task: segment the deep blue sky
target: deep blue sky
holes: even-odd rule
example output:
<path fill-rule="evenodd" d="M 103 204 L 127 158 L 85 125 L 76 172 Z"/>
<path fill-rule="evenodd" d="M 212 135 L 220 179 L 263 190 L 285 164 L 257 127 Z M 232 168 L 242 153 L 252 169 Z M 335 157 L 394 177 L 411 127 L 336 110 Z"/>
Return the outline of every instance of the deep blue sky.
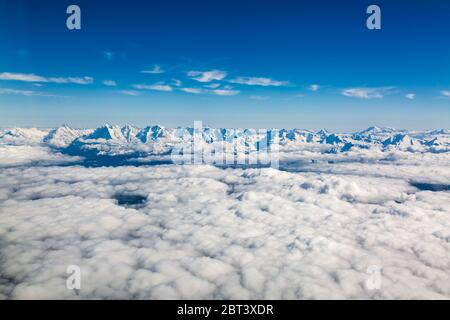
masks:
<path fill-rule="evenodd" d="M 191 125 L 195 119 L 214 126 L 263 128 L 278 127 L 326 128 L 349 131 L 375 125 L 412 129 L 450 128 L 450 1 L 375 1 L 355 0 L 327 1 L 201 0 L 126 1 L 80 0 L 64 1 L 44 0 L 36 1 L 0 0 L 0 126 L 55 126 L 65 123 L 78 127 L 91 127 L 106 123 L 144 125 L 157 123 L 169 126 Z M 70 32 L 66 27 L 66 7 L 74 3 L 81 7 L 83 29 Z M 382 13 L 382 30 L 369 31 L 366 27 L 366 8 L 371 4 L 380 5 Z M 201 72 L 219 70 L 222 79 L 205 82 L 207 77 L 189 72 Z M 92 77 L 92 83 L 78 84 L 68 78 Z M 262 80 L 253 78 L 265 78 L 272 86 L 254 85 Z M 154 69 L 157 64 L 163 73 L 141 73 Z M 104 80 L 113 80 L 116 86 L 105 86 Z M 216 88 L 206 87 L 212 84 L 220 86 Z"/>

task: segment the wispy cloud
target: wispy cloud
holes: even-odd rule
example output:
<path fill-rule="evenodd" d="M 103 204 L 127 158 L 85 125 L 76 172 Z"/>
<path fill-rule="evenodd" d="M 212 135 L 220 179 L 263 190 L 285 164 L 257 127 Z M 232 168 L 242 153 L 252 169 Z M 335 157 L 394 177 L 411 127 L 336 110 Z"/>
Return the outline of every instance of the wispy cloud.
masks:
<path fill-rule="evenodd" d="M 115 52 L 109 51 L 111 50 L 105 50 L 107 51 L 103 51 L 102 54 L 106 60 L 111 61 L 113 60 L 115 56 Z"/>
<path fill-rule="evenodd" d="M 139 92 L 132 90 L 121 90 L 116 92 L 118 92 L 118 93 L 131 96 L 138 96 L 139 94 Z"/>
<path fill-rule="evenodd" d="M 0 88 L 0 94 L 13 95 L 33 96 L 37 96 L 42 95 L 42 93 L 34 91 L 28 90 L 19 90 L 8 88 Z"/>
<path fill-rule="evenodd" d="M 104 80 L 102 83 L 106 86 L 117 86 L 117 85 L 116 81 L 112 80 Z"/>
<path fill-rule="evenodd" d="M 320 88 L 321 87 L 317 84 L 311 84 L 308 88 L 309 90 L 314 92 L 319 90 Z"/>
<path fill-rule="evenodd" d="M 18 81 L 29 82 L 52 83 L 66 84 L 69 83 L 84 85 L 93 83 L 94 78 L 90 77 L 46 77 L 33 74 L 13 73 L 8 72 L 0 73 L 0 80 Z"/>
<path fill-rule="evenodd" d="M 203 89 L 199 88 L 182 88 L 179 90 L 181 90 L 188 93 L 197 94 L 202 94 L 207 93 L 207 91 Z"/>
<path fill-rule="evenodd" d="M 164 91 L 168 92 L 173 90 L 174 89 L 170 86 L 165 84 L 158 83 L 156 84 L 151 85 L 143 84 L 136 84 L 131 86 L 135 89 L 142 90 L 147 90 Z"/>
<path fill-rule="evenodd" d="M 221 86 L 220 85 L 219 83 L 210 83 L 212 84 L 204 85 L 205 88 L 215 89 Z"/>
<path fill-rule="evenodd" d="M 236 78 L 229 81 L 229 82 L 238 84 L 242 84 L 256 86 L 288 86 L 290 82 L 286 81 L 278 81 L 270 78 L 258 77 L 238 77 Z"/>
<path fill-rule="evenodd" d="M 182 81 L 178 79 L 172 79 L 173 83 L 173 85 L 178 87 L 182 86 Z"/>
<path fill-rule="evenodd" d="M 250 96 L 250 99 L 254 100 L 263 101 L 267 100 L 270 98 L 267 96 L 261 96 L 257 95 L 254 95 Z"/>
<path fill-rule="evenodd" d="M 405 98 L 410 100 L 414 100 L 416 96 L 416 94 L 414 93 L 409 93 L 405 95 Z"/>
<path fill-rule="evenodd" d="M 32 96 L 51 97 L 64 97 L 66 96 L 61 96 L 53 95 L 42 92 L 30 90 L 21 90 L 9 88 L 0 88 L 0 94 L 3 95 L 17 95 L 30 97 Z"/>
<path fill-rule="evenodd" d="M 166 71 L 162 70 L 160 66 L 156 64 L 155 64 L 151 70 L 142 70 L 141 73 L 150 74 L 161 74 L 165 72 Z"/>
<path fill-rule="evenodd" d="M 187 76 L 194 80 L 201 82 L 205 82 L 203 83 L 210 82 L 216 80 L 222 80 L 227 76 L 227 72 L 218 70 L 212 70 L 208 71 L 191 71 L 187 72 Z"/>
<path fill-rule="evenodd" d="M 450 98 L 450 91 L 446 90 L 444 90 L 440 92 L 443 97 Z"/>
<path fill-rule="evenodd" d="M 232 96 L 236 95 L 240 93 L 240 91 L 236 90 L 220 89 L 216 89 L 211 91 L 212 94 L 223 96 Z"/>
<path fill-rule="evenodd" d="M 378 87 L 368 88 L 362 87 L 358 87 L 356 88 L 348 88 L 341 91 L 341 94 L 348 97 L 351 97 L 363 99 L 380 99 L 384 98 L 384 96 L 393 92 L 394 87 Z"/>

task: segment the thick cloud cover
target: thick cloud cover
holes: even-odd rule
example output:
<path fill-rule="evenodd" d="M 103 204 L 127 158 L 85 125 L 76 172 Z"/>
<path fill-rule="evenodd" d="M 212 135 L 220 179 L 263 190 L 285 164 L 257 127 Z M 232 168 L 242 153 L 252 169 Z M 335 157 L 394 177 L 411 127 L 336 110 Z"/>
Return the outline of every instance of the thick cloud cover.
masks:
<path fill-rule="evenodd" d="M 400 299 L 421 298 L 450 298 L 450 192 L 419 191 L 408 182 L 419 175 L 426 182 L 449 182 L 448 155 L 435 155 L 427 161 L 398 156 L 394 160 L 373 162 L 376 155 L 365 161 L 349 162 L 332 155 L 322 155 L 322 162 L 297 167 L 304 172 L 289 172 L 272 169 L 221 169 L 209 166 L 104 167 L 100 168 L 68 167 L 12 167 L 0 169 L 0 298 L 22 299 L 33 298 L 65 298 L 202 299 L 207 298 L 220 299 L 271 298 L 275 299 L 350 298 Z M 82 288 L 77 292 L 66 289 L 67 265 L 80 265 L 82 273 Z M 369 290 L 365 283 L 369 276 L 366 272 L 372 264 L 382 268 L 382 281 L 380 290 Z M 147 202 L 138 208 L 119 206 L 118 195 L 138 195 L 147 197 Z M 329 165 L 330 157 L 339 162 Z"/>

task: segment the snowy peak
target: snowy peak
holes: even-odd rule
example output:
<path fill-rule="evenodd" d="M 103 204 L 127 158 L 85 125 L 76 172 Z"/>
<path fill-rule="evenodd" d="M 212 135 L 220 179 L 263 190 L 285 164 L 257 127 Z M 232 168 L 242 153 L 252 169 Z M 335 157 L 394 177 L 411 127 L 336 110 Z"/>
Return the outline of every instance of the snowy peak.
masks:
<path fill-rule="evenodd" d="M 48 144 L 51 146 L 58 148 L 64 148 L 68 146 L 76 139 L 84 135 L 86 135 L 92 132 L 92 130 L 84 130 L 74 129 L 66 125 L 59 126 L 61 127 L 53 129 L 43 138 L 43 142 Z"/>
<path fill-rule="evenodd" d="M 0 142 L 4 144 L 18 145 L 31 144 L 39 144 L 48 132 L 48 130 L 42 130 L 35 128 L 11 128 L 13 129 L 6 130 L 1 134 L 0 138 Z"/>
<path fill-rule="evenodd" d="M 364 135 L 374 135 L 387 134 L 391 134 L 397 131 L 396 129 L 388 127 L 382 127 L 372 126 L 364 130 L 358 132 L 355 134 Z"/>
<path fill-rule="evenodd" d="M 83 137 L 84 140 L 99 140 L 99 139 L 108 141 L 129 142 L 135 139 L 135 137 L 139 130 L 136 128 L 129 125 L 123 127 L 107 124 L 103 126 L 96 129 L 89 135 Z"/>
<path fill-rule="evenodd" d="M 395 135 L 387 139 L 382 142 L 382 145 L 386 148 L 393 146 L 395 146 L 401 149 L 407 149 L 420 147 L 421 144 L 415 139 L 406 134 L 395 134 Z"/>
<path fill-rule="evenodd" d="M 159 138 L 163 138 L 168 136 L 168 131 L 163 127 L 156 125 L 154 126 L 149 126 L 137 132 L 135 136 L 138 139 L 143 143 L 148 143 L 152 141 L 156 141 Z"/>

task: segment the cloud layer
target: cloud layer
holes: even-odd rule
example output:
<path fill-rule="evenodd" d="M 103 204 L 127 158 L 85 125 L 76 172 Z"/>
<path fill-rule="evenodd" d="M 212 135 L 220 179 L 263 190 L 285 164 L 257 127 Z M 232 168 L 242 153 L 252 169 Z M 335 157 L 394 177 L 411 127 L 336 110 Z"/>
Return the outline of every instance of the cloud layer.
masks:
<path fill-rule="evenodd" d="M 410 175 L 419 176 L 422 169 L 426 174 L 423 179 L 432 179 L 437 175 L 429 170 L 431 163 L 442 173 L 448 172 L 448 162 L 430 162 L 425 165 L 412 165 L 413 161 L 406 157 L 407 165 L 400 160 L 382 164 L 385 168 L 366 162 L 348 164 L 310 166 L 310 172 L 285 172 L 272 169 L 221 169 L 209 166 L 110 167 L 96 168 L 70 167 L 25 167 L 0 170 L 0 237 L 2 244 L 0 255 L 0 298 L 24 299 L 33 298 L 82 299 L 103 298 L 152 299 L 325 299 L 360 298 L 389 299 L 450 298 L 450 249 L 449 192 L 420 191 L 408 183 Z M 82 269 L 82 289 L 77 293 L 66 288 L 66 267 L 75 264 Z M 382 268 L 381 290 L 371 290 L 365 284 L 368 268 L 374 265 Z M 139 195 L 148 199 L 140 209 L 126 208 L 118 204 L 117 195 Z"/>

